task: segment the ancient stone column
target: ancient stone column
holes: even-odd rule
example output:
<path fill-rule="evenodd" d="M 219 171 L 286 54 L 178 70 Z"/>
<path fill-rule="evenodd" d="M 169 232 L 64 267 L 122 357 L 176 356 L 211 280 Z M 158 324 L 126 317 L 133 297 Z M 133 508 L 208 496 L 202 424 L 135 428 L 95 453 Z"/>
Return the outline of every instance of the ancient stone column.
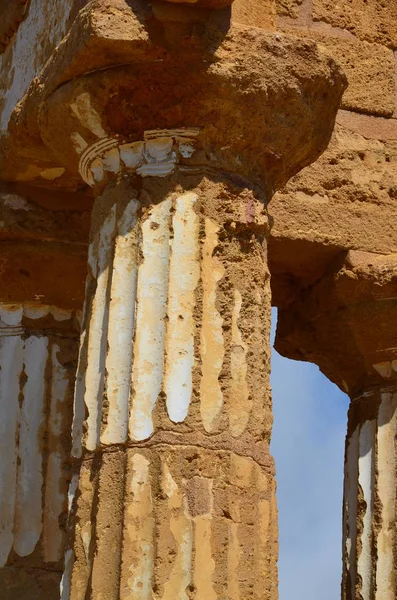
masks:
<path fill-rule="evenodd" d="M 108 187 L 97 201 L 93 210 L 86 306 L 75 399 L 73 456 L 83 458 L 77 497 L 77 523 L 74 550 L 76 557 L 71 580 L 71 598 L 149 598 L 155 593 L 162 598 L 218 598 L 226 591 L 229 598 L 274 597 L 276 588 L 276 515 L 274 473 L 268 449 L 272 421 L 268 381 L 270 296 L 265 244 L 268 225 L 263 203 L 253 192 L 222 177 L 196 175 L 195 169 L 159 179 L 158 172 L 170 170 L 168 163 L 157 161 L 180 151 L 188 154 L 191 142 L 181 136 L 180 142 L 164 136 L 143 143 L 142 157 L 158 159 L 137 168 L 157 174 L 144 177 L 137 190 L 129 181 Z"/>
<path fill-rule="evenodd" d="M 351 401 L 345 459 L 344 508 L 343 536 L 344 540 L 344 564 L 343 581 L 344 599 L 393 600 L 396 596 L 396 492 L 397 472 L 396 468 L 397 404 L 397 385 L 391 386 L 384 385 L 366 392 Z"/>
<path fill-rule="evenodd" d="M 280 311 L 276 348 L 290 357 L 310 360 L 318 364 L 323 372 L 349 394 L 351 401 L 348 416 L 348 428 L 346 440 L 343 510 L 343 561 L 342 600 L 393 600 L 396 596 L 397 585 L 396 576 L 396 498 L 397 476 L 396 463 L 397 411 L 397 333 L 393 324 L 397 316 L 396 260 L 394 255 L 386 256 L 351 251 L 340 266 L 308 290 L 303 290 L 291 306 Z"/>
<path fill-rule="evenodd" d="M 66 433 L 71 425 L 75 359 L 79 326 L 74 312 L 36 303 L 12 304 L 1 303 L 0 308 L 0 490 L 0 587 L 3 598 L 55 597 L 58 589 L 63 561 L 67 507 L 67 494 L 69 479 L 70 438 Z"/>
<path fill-rule="evenodd" d="M 20 140 L 27 127 L 31 146 L 23 147 L 23 156 L 46 174 L 57 168 L 54 186 L 84 190 L 94 196 L 85 302 L 76 385 L 73 431 L 70 537 L 61 589 L 62 599 L 210 599 L 251 600 L 277 597 L 277 550 L 274 469 L 269 450 L 272 417 L 269 384 L 269 327 L 270 299 L 266 239 L 269 229 L 266 207 L 274 191 L 326 148 L 345 81 L 336 65 L 313 44 L 230 22 L 230 10 L 210 11 L 158 2 L 118 2 L 86 7 L 11 120 L 10 128 Z"/>

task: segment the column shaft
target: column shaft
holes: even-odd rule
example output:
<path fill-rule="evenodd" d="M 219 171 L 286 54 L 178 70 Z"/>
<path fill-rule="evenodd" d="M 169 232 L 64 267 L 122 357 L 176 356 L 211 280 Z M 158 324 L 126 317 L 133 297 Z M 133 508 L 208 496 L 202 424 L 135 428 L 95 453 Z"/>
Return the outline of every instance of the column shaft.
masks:
<path fill-rule="evenodd" d="M 371 391 L 352 401 L 350 409 L 345 461 L 344 508 L 343 534 L 344 538 L 344 567 L 342 588 L 344 600 L 393 600 L 396 596 L 396 489 L 397 473 L 396 469 L 397 401 L 397 388 L 386 388 Z"/>
<path fill-rule="evenodd" d="M 71 442 L 67 432 L 71 425 L 74 376 L 77 353 L 77 334 L 79 327 L 75 317 L 71 312 L 48 306 L 29 304 L 0 305 L 0 452 L 2 459 L 0 463 L 0 567 L 0 588 L 4 599 L 56 597 L 62 572 L 65 541 L 65 526 Z"/>
<path fill-rule="evenodd" d="M 267 218 L 263 205 L 250 190 L 215 178 L 179 175 L 165 178 L 147 177 L 134 184 L 120 184 L 105 191 L 94 207 L 84 324 L 76 390 L 73 453 L 81 465 L 75 503 L 77 519 L 73 553 L 69 551 L 63 587 L 64 598 L 184 600 L 190 598 L 243 600 L 276 598 L 277 552 L 274 472 L 269 447 L 272 418 L 269 379 L 270 288 L 266 257 Z"/>

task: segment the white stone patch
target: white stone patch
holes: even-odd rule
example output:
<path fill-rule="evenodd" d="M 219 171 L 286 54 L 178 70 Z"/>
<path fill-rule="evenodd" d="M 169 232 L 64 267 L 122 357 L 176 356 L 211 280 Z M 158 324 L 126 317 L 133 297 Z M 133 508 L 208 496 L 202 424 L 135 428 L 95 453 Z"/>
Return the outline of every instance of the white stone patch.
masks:
<path fill-rule="evenodd" d="M 82 154 L 87 147 L 88 147 L 88 143 L 86 141 L 78 132 L 74 132 L 71 137 L 73 145 L 77 153 L 78 154 Z"/>
<path fill-rule="evenodd" d="M 173 143 L 173 139 L 170 137 L 160 137 L 147 141 L 145 144 L 145 157 L 148 162 L 162 162 L 168 160 L 172 151 Z"/>
<path fill-rule="evenodd" d="M 78 488 L 79 480 L 79 476 L 78 474 L 74 474 L 71 479 L 68 490 L 68 512 L 70 512 L 72 508 L 76 493 Z"/>
<path fill-rule="evenodd" d="M 392 362 L 391 360 L 392 370 L 396 372 L 397 372 L 397 360 L 393 360 Z"/>
<path fill-rule="evenodd" d="M 397 430 L 396 414 L 397 404 L 397 393 L 382 393 L 378 417 L 377 461 L 378 467 L 377 490 L 379 499 L 381 503 L 381 528 L 377 537 L 376 593 L 375 600 L 396 600 L 396 585 L 394 569 L 394 560 L 396 513 L 396 471 L 395 438 Z"/>
<path fill-rule="evenodd" d="M 203 287 L 203 308 L 200 351 L 202 362 L 202 375 L 200 385 L 200 410 L 204 427 L 207 432 L 212 432 L 223 405 L 223 395 L 219 381 L 219 376 L 222 368 L 224 356 L 224 341 L 222 328 L 223 320 L 216 307 L 216 299 L 217 285 L 224 275 L 225 270 L 220 260 L 213 256 L 214 250 L 218 244 L 218 234 L 219 228 L 218 224 L 207 218 L 205 222 L 205 238 L 202 252 L 203 256 L 202 261 L 201 276 Z"/>
<path fill-rule="evenodd" d="M 361 596 L 365 599 L 370 599 L 372 584 L 372 533 L 373 511 L 374 469 L 375 469 L 374 462 L 375 435 L 376 425 L 376 421 L 367 421 L 361 426 L 359 438 L 359 457 L 358 478 L 366 506 L 366 510 L 363 520 L 363 530 L 361 536 L 361 551 L 358 558 L 357 571 L 361 579 Z"/>
<path fill-rule="evenodd" d="M 74 553 L 72 549 L 68 549 L 65 553 L 64 568 L 61 580 L 60 587 L 60 600 L 70 600 L 71 587 L 71 583 L 72 573 L 74 561 Z"/>
<path fill-rule="evenodd" d="M 189 142 L 187 141 L 179 141 L 178 146 L 179 153 L 180 153 L 182 157 L 186 159 L 191 157 L 193 154 L 195 149 L 194 146 L 193 140 Z"/>
<path fill-rule="evenodd" d="M 104 166 L 103 162 L 101 158 L 97 157 L 91 162 L 90 167 L 90 171 L 91 169 L 92 176 L 95 182 L 101 182 L 104 176 Z"/>
<path fill-rule="evenodd" d="M 55 306 L 51 306 L 50 309 L 50 313 L 54 318 L 55 320 L 60 322 L 71 319 L 72 313 L 70 310 L 65 309 L 61 309 Z"/>
<path fill-rule="evenodd" d="M 174 170 L 175 166 L 175 161 L 171 160 L 170 162 L 157 163 L 149 164 L 145 164 L 139 167 L 136 172 L 143 177 L 151 176 L 154 177 L 164 177 L 170 174 Z"/>
<path fill-rule="evenodd" d="M 117 147 L 109 150 L 104 153 L 103 160 L 103 168 L 107 171 L 115 173 L 118 173 L 120 169 L 120 155 L 119 150 Z"/>
<path fill-rule="evenodd" d="M 102 225 L 99 235 L 98 252 L 98 272 L 96 289 L 92 302 L 88 334 L 87 363 L 85 367 L 85 388 L 84 401 L 88 411 L 87 424 L 87 433 L 85 443 L 87 450 L 93 451 L 99 446 L 104 385 L 104 375 L 107 338 L 108 304 L 108 288 L 112 258 L 113 241 L 115 226 L 115 208 L 114 204 Z M 74 426 L 75 434 L 82 429 L 82 424 Z M 76 401 L 77 405 L 80 401 L 77 397 L 77 391 L 81 391 L 76 382 Z M 81 408 L 77 414 L 81 415 Z"/>
<path fill-rule="evenodd" d="M 20 416 L 19 445 L 18 453 L 19 461 L 17 476 L 14 540 L 13 548 L 19 556 L 27 556 L 33 552 L 41 534 L 42 528 L 42 493 L 43 481 L 42 448 L 42 432 L 45 422 L 44 408 L 45 384 L 45 372 L 48 356 L 48 337 L 42 337 L 30 336 L 25 342 L 24 359 L 26 383 L 22 391 L 23 395 L 23 401 Z"/>
<path fill-rule="evenodd" d="M 138 278 L 138 306 L 136 335 L 134 349 L 133 382 L 134 397 L 130 420 L 130 437 L 135 440 L 144 440 L 151 436 L 153 432 L 152 412 L 162 386 L 164 363 L 165 323 L 168 287 L 170 244 L 170 212 L 172 201 L 168 198 L 151 209 L 151 214 L 142 225 L 142 240 L 141 249 L 143 256 L 143 261 L 140 266 Z"/>
<path fill-rule="evenodd" d="M 383 378 L 390 378 L 392 373 L 392 366 L 391 361 L 385 361 L 374 364 L 373 367 Z"/>
<path fill-rule="evenodd" d="M 8 305 L 2 304 L 0 307 L 0 318 L 2 322 L 6 325 L 11 326 L 16 326 L 20 325 L 23 313 L 23 305 Z"/>
<path fill-rule="evenodd" d="M 53 168 L 49 168 L 42 171 L 41 170 L 40 176 L 44 179 L 49 180 L 47 181 L 52 181 L 62 176 L 65 172 L 65 168 L 61 167 L 55 167 Z"/>
<path fill-rule="evenodd" d="M 77 97 L 75 102 L 70 105 L 72 110 L 79 120 L 82 125 L 88 129 L 99 138 L 106 138 L 106 133 L 103 128 L 100 116 L 92 107 L 90 95 L 86 92 L 84 92 Z"/>
<path fill-rule="evenodd" d="M 4 80 L 4 71 L 14 74 L 10 85 L 1 94 L 4 103 L 1 115 L 0 126 L 3 131 L 7 129 L 10 117 L 17 104 L 26 93 L 30 84 L 43 68 L 49 57 L 49 52 L 59 44 L 66 32 L 70 16 L 70 0 L 31 0 L 26 19 L 21 24 L 15 36 L 5 54 L 0 57 L 0 66 Z M 42 35 L 46 35 L 46 44 L 42 43 Z"/>
<path fill-rule="evenodd" d="M 116 138 L 102 138 L 97 142 L 84 150 L 79 162 L 79 172 L 86 183 L 91 186 L 103 180 L 104 171 L 119 173 L 123 166 L 128 170 L 132 170 L 143 177 L 151 176 L 156 177 L 165 177 L 173 171 L 178 161 L 178 153 L 183 158 L 190 158 L 194 152 L 195 137 L 200 133 L 198 129 L 181 129 L 171 130 L 144 131 L 144 140 L 130 143 L 124 143 L 119 146 Z M 78 153 L 82 152 L 78 148 Z"/>
<path fill-rule="evenodd" d="M 139 202 L 133 198 L 126 207 L 123 214 L 118 223 L 118 234 L 116 239 L 111 284 L 107 341 L 108 349 L 105 368 L 107 374 L 106 385 L 109 408 L 107 425 L 101 439 L 102 444 L 123 443 L 127 440 L 132 359 L 132 342 L 134 334 L 136 293 L 138 265 L 138 240 L 137 211 L 139 207 Z"/>
<path fill-rule="evenodd" d="M 4 567 L 13 544 L 13 537 L 16 488 L 17 458 L 17 429 L 20 411 L 18 398 L 20 390 L 20 377 L 23 370 L 23 341 L 19 336 L 0 339 L 0 363 L 2 367 L 0 374 L 0 504 L 0 567 Z"/>
<path fill-rule="evenodd" d="M 50 308 L 48 305 L 32 305 L 34 304 L 29 305 L 25 304 L 23 307 L 23 315 L 28 318 L 34 320 L 43 318 L 49 314 Z"/>
<path fill-rule="evenodd" d="M 128 168 L 134 169 L 140 165 L 143 159 L 144 155 L 144 143 L 140 141 L 132 143 L 120 145 L 119 149 L 120 153 L 120 157 L 125 166 Z"/>
<path fill-rule="evenodd" d="M 192 370 L 194 363 L 194 344 L 195 322 L 193 316 L 193 311 L 196 303 L 195 292 L 200 276 L 199 253 L 199 218 L 195 211 L 195 204 L 198 198 L 197 194 L 187 191 L 176 199 L 175 213 L 173 219 L 174 238 L 172 242 L 169 279 L 168 321 L 166 340 L 166 361 L 165 382 L 164 386 L 167 398 L 167 409 L 170 419 L 174 422 L 183 422 L 187 415 L 190 403 L 192 390 Z"/>

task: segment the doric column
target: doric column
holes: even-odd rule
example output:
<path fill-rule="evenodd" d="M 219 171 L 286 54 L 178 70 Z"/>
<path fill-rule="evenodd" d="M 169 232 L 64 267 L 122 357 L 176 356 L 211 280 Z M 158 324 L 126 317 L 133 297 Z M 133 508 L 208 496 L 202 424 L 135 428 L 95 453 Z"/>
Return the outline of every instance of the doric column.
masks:
<path fill-rule="evenodd" d="M 267 217 L 262 199 L 245 185 L 221 173 L 198 174 L 195 165 L 176 168 L 178 158 L 195 154 L 195 131 L 147 132 L 145 142 L 108 150 L 105 159 L 129 166 L 129 177 L 109 184 L 94 204 L 85 313 L 76 388 L 72 455 L 82 461 L 76 498 L 77 520 L 74 548 L 75 558 L 70 581 L 65 574 L 64 594 L 70 584 L 70 598 L 149 598 L 155 593 L 161 598 L 219 598 L 226 591 L 229 598 L 272 598 L 276 592 L 276 515 L 274 469 L 268 450 L 272 417 L 269 390 L 269 343 L 270 293 L 266 254 Z M 101 175 L 103 159 L 92 154 L 86 170 Z M 134 179 L 133 172 L 145 175 Z"/>
<path fill-rule="evenodd" d="M 230 23 L 230 11 L 202 11 L 198 8 L 137 1 L 122 10 L 96 11 L 84 25 L 84 44 L 74 62 L 73 30 L 52 63 L 66 74 L 51 76 L 49 62 L 41 86 L 36 84 L 12 124 L 32 122 L 26 106 L 41 97 L 35 138 L 46 144 L 46 154 L 65 170 L 56 184 L 91 188 L 96 198 L 92 218 L 85 305 L 75 395 L 73 434 L 70 535 L 61 590 L 62 600 L 203 599 L 257 600 L 277 597 L 277 553 L 274 469 L 269 447 L 272 418 L 269 385 L 269 328 L 270 300 L 266 245 L 268 231 L 267 204 L 276 188 L 326 148 L 345 80 L 334 63 L 313 44 Z M 86 57 L 90 44 L 96 56 Z M 103 48 L 103 66 L 97 65 Z"/>
<path fill-rule="evenodd" d="M 394 326 L 397 316 L 396 261 L 394 256 L 385 256 L 359 252 L 350 252 L 341 266 L 308 290 L 302 291 L 291 306 L 280 311 L 276 347 L 286 356 L 314 361 L 327 376 L 349 394 L 351 401 L 348 416 L 348 428 L 346 440 L 343 510 L 343 561 L 342 600 L 393 600 L 397 592 L 396 520 L 396 499 L 397 479 L 396 460 L 397 412 L 397 331 Z"/>
<path fill-rule="evenodd" d="M 74 312 L 36 303 L 12 304 L 1 303 L 0 308 L 0 497 L 0 568 L 0 585 L 5 597 L 55 597 L 59 586 L 65 542 L 65 528 L 67 509 L 67 494 L 69 478 L 70 438 L 66 433 L 71 425 L 75 362 L 79 327 Z"/>
<path fill-rule="evenodd" d="M 344 547 L 343 599 L 393 600 L 396 596 L 396 495 L 397 473 L 396 467 L 397 405 L 397 383 L 393 386 L 381 385 L 352 400 L 349 412 L 349 423 L 346 444 L 345 467 L 343 536 Z"/>

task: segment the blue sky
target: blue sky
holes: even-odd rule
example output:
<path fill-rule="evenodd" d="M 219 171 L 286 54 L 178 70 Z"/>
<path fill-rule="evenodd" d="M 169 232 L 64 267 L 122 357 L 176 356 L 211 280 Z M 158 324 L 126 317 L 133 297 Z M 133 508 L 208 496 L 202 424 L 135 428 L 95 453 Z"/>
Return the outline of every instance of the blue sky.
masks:
<path fill-rule="evenodd" d="M 337 387 L 326 379 L 315 365 L 285 359 L 273 350 L 272 361 L 272 375 L 274 422 L 272 448 L 277 470 L 280 544 L 279 577 L 280 600 L 337 600 L 340 596 L 341 562 L 341 533 L 344 441 L 345 437 L 348 399 Z M 273 309 L 273 341 L 277 310 Z"/>

